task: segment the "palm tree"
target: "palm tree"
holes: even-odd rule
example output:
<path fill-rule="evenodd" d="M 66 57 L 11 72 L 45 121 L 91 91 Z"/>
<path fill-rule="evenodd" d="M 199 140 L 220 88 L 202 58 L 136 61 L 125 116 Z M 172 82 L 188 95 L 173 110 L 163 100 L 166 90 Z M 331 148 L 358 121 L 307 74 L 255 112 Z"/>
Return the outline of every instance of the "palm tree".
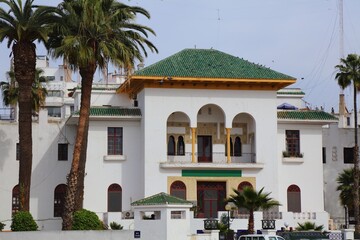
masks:
<path fill-rule="evenodd" d="M 298 223 L 298 227 L 296 227 L 296 230 L 299 231 L 308 231 L 313 230 L 318 231 L 322 231 L 324 227 L 323 225 L 316 225 L 316 224 L 312 222 L 307 221 L 303 223 Z"/>
<path fill-rule="evenodd" d="M 134 22 L 137 13 L 149 18 L 149 14 L 145 9 L 138 7 L 133 7 L 120 3 L 115 0 L 66 0 L 58 6 L 62 13 L 62 23 L 56 27 L 48 45 L 50 51 L 55 58 L 63 57 L 73 70 L 78 69 L 82 79 L 81 86 L 81 101 L 78 125 L 73 155 L 73 160 L 67 183 L 68 188 L 66 193 L 63 217 L 63 230 L 71 229 L 72 219 L 72 213 L 76 210 L 75 202 L 82 202 L 83 196 L 83 190 L 81 189 L 83 185 L 87 145 L 87 136 L 89 120 L 90 103 L 93 77 L 97 68 L 104 69 L 109 62 L 116 66 L 131 70 L 135 60 L 143 61 L 142 53 L 147 57 L 146 46 L 152 51 L 157 51 L 156 47 L 149 41 L 147 40 L 148 32 L 154 34 L 153 30 L 145 26 L 139 25 Z"/>
<path fill-rule="evenodd" d="M 12 48 L 14 71 L 15 78 L 18 83 L 19 91 L 18 97 L 19 111 L 19 145 L 20 149 L 19 170 L 20 204 L 20 211 L 29 211 L 30 192 L 32 163 L 32 118 L 31 87 L 35 78 L 36 54 L 35 41 L 45 42 L 51 25 L 55 20 L 54 13 L 55 8 L 33 5 L 33 0 L 26 0 L 23 5 L 22 0 L 0 0 L 9 10 L 0 9 L 0 43 L 7 39 L 7 46 Z"/>
<path fill-rule="evenodd" d="M 282 205 L 278 201 L 268 196 L 272 193 L 263 193 L 263 188 L 257 191 L 251 187 L 246 186 L 248 187 L 244 187 L 242 191 L 239 191 L 233 188 L 234 194 L 229 195 L 231 196 L 225 201 L 234 203 L 238 208 L 244 208 L 249 211 L 248 228 L 248 233 L 250 234 L 254 233 L 254 212 L 260 210 L 266 210 L 272 207 Z"/>
<path fill-rule="evenodd" d="M 339 86 L 343 89 L 351 85 L 353 86 L 354 96 L 353 94 L 354 114 L 354 124 L 355 122 L 354 133 L 355 140 L 354 149 L 354 176 L 353 201 L 355 222 L 355 232 L 360 235 L 360 220 L 359 209 L 360 195 L 358 190 L 359 188 L 359 155 L 358 138 L 358 134 L 357 130 L 358 128 L 357 107 L 357 91 L 359 87 L 360 81 L 360 59 L 358 55 L 354 54 L 349 54 L 346 59 L 340 59 L 341 63 L 334 67 L 339 71 L 334 78 L 338 81 Z"/>
<path fill-rule="evenodd" d="M 41 84 L 46 81 L 45 77 L 41 76 L 43 73 L 43 69 L 36 69 L 35 79 L 32 85 L 31 93 L 32 101 L 32 110 L 38 114 L 40 107 L 44 105 L 47 93 L 47 89 Z M 11 105 L 15 105 L 18 101 L 19 90 L 18 85 L 15 79 L 14 71 L 7 72 L 9 78 L 9 82 L 4 81 L 0 82 L 1 89 L 3 97 L 3 103 L 7 106 Z"/>
<path fill-rule="evenodd" d="M 342 206 L 346 206 L 351 214 L 354 212 L 354 204 L 353 200 L 354 196 L 353 194 L 354 182 L 354 168 L 349 168 L 351 169 L 344 169 L 338 176 L 336 180 L 338 184 L 337 189 L 337 191 L 340 191 L 340 195 L 339 195 L 341 203 Z"/>

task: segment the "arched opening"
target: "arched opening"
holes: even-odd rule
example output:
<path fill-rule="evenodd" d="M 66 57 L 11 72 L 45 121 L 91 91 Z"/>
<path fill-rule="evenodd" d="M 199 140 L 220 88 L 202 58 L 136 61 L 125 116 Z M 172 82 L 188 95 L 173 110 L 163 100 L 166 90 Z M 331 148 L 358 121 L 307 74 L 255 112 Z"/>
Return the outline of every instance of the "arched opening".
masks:
<path fill-rule="evenodd" d="M 186 200 L 186 188 L 185 184 L 181 181 L 176 181 L 172 183 L 170 187 L 170 195 L 175 196 L 182 199 Z"/>
<path fill-rule="evenodd" d="M 242 182 L 238 185 L 238 189 L 236 189 L 240 192 L 242 192 L 245 187 L 249 187 L 253 188 L 252 184 L 250 182 L 244 181 Z"/>
<path fill-rule="evenodd" d="M 197 160 L 199 163 L 220 162 L 224 162 L 224 158 L 226 151 L 223 150 L 226 143 L 225 120 L 225 116 L 224 112 L 222 108 L 214 104 L 207 104 L 200 108 L 198 112 L 197 119 L 196 140 L 197 138 Z"/>
<path fill-rule="evenodd" d="M 256 146 L 255 142 L 256 132 L 256 124 L 254 118 L 250 114 L 246 113 L 238 113 L 234 118 L 232 123 L 231 136 L 234 140 L 234 153 L 233 162 L 254 163 L 256 162 Z"/>
<path fill-rule="evenodd" d="M 19 211 L 20 207 L 20 200 L 19 195 L 20 191 L 19 190 L 19 186 L 17 185 L 13 188 L 12 193 L 12 215 L 13 215 L 17 212 Z"/>
<path fill-rule="evenodd" d="M 241 193 L 242 192 L 244 188 L 249 187 L 249 188 L 253 188 L 252 184 L 250 182 L 244 181 L 242 182 L 241 182 L 238 186 L 237 190 Z M 249 214 L 249 212 L 246 208 L 242 207 L 241 207 L 239 208 L 238 209 L 238 214 L 241 215 L 245 215 Z"/>
<path fill-rule="evenodd" d="M 64 208 L 65 195 L 66 191 L 66 185 L 64 184 L 60 184 L 55 188 L 54 193 L 54 217 L 62 217 L 63 212 Z"/>
<path fill-rule="evenodd" d="M 167 118 L 167 150 L 168 160 L 173 161 L 182 161 L 186 159 L 183 156 L 188 155 L 186 152 L 187 147 L 186 144 L 191 144 L 190 122 L 189 118 L 185 113 L 181 112 L 174 112 Z"/>
<path fill-rule="evenodd" d="M 185 147 L 184 140 L 183 136 L 179 136 L 178 138 L 177 147 L 177 155 L 185 155 Z"/>
<path fill-rule="evenodd" d="M 235 139 L 234 150 L 234 156 L 238 157 L 242 156 L 242 148 L 241 139 L 238 135 Z"/>
<path fill-rule="evenodd" d="M 300 188 L 296 185 L 290 185 L 287 190 L 287 200 L 288 212 L 301 212 L 301 193 Z"/>
<path fill-rule="evenodd" d="M 122 189 L 120 185 L 116 184 L 111 184 L 108 188 L 108 212 L 121 212 L 122 210 Z"/>
<path fill-rule="evenodd" d="M 168 143 L 168 155 L 171 155 L 169 156 L 175 155 L 175 140 L 174 136 L 169 136 Z"/>

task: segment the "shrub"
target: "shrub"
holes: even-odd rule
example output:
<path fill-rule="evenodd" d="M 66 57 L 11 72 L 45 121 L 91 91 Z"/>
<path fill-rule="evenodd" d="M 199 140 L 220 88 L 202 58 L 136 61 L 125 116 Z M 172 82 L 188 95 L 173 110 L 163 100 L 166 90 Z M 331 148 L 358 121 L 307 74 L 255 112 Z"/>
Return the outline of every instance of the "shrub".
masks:
<path fill-rule="evenodd" d="M 6 224 L 5 224 L 1 222 L 0 223 L 0 230 L 1 232 L 4 228 Z"/>
<path fill-rule="evenodd" d="M 73 216 L 73 223 L 72 230 L 104 230 L 103 225 L 98 216 L 93 212 L 85 209 L 81 209 L 83 210 L 76 211 Z"/>
<path fill-rule="evenodd" d="M 12 220 L 11 226 L 10 226 L 12 231 L 34 231 L 38 230 L 38 227 L 32 216 L 30 212 L 24 211 L 19 211 L 13 215 Z"/>
<path fill-rule="evenodd" d="M 123 228 L 123 226 L 122 225 L 115 222 L 111 222 L 110 224 L 110 228 L 113 230 L 122 230 Z"/>

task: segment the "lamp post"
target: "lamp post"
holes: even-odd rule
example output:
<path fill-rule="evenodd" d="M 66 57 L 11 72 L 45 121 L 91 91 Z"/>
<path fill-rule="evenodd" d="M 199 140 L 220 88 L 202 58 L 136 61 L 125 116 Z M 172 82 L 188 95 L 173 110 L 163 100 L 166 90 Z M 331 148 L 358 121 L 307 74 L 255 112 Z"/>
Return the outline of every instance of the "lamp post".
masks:
<path fill-rule="evenodd" d="M 225 209 L 227 212 L 227 227 L 229 231 L 230 228 L 230 211 L 232 208 L 230 204 L 229 203 L 225 205 Z"/>

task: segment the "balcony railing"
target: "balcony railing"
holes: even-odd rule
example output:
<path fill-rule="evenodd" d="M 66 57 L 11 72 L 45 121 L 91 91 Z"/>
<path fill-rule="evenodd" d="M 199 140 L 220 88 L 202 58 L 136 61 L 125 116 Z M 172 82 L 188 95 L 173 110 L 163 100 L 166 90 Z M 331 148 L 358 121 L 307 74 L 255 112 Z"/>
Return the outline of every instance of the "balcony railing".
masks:
<path fill-rule="evenodd" d="M 0 108 L 0 120 L 14 120 L 15 118 L 15 109 L 13 108 Z"/>
<path fill-rule="evenodd" d="M 207 161 L 201 161 L 196 152 L 195 155 L 195 162 L 192 161 L 192 152 L 187 152 L 183 155 L 168 155 L 165 161 L 160 162 L 160 168 L 181 169 L 200 169 L 198 168 L 215 169 L 263 169 L 265 163 L 257 162 L 255 153 L 243 153 L 242 156 L 231 156 L 231 160 L 229 163 L 226 155 L 225 157 L 225 152 L 213 152 L 211 157 L 207 158 L 203 157 L 202 160 L 209 160 Z"/>
<path fill-rule="evenodd" d="M 240 156 L 231 156 L 231 163 L 256 163 L 256 157 L 255 153 L 242 153 L 242 155 Z M 167 160 L 170 163 L 191 163 L 192 161 L 192 154 L 191 152 L 187 152 L 183 155 L 168 155 Z M 227 157 L 224 152 L 213 152 L 211 158 L 210 158 L 212 163 L 227 163 Z M 195 159 L 197 163 L 198 161 L 198 154 L 196 151 L 195 155 Z"/>

